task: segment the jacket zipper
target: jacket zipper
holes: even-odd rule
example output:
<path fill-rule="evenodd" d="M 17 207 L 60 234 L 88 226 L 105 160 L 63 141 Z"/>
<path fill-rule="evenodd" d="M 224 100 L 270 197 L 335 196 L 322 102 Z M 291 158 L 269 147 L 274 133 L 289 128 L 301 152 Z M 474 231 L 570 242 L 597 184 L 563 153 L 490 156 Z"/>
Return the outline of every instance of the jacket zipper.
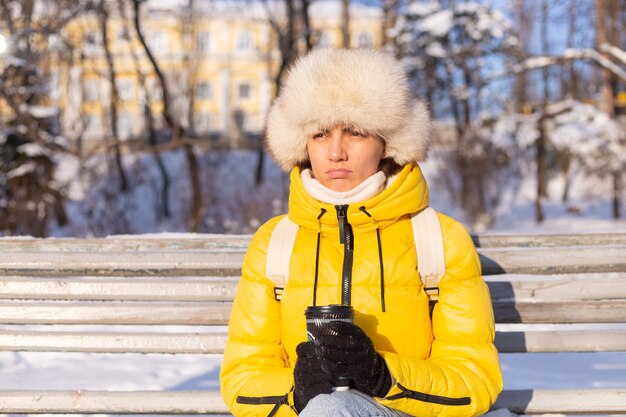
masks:
<path fill-rule="evenodd" d="M 384 398 L 388 400 L 393 400 L 403 398 L 409 398 L 425 402 L 438 404 L 455 406 L 456 405 L 468 405 L 472 402 L 470 397 L 465 397 L 455 398 L 440 396 L 413 391 L 406 388 L 399 384 L 397 384 L 402 391 L 403 392 Z"/>
<path fill-rule="evenodd" d="M 348 205 L 336 205 L 337 217 L 338 219 L 340 243 L 344 245 L 344 255 L 342 275 L 342 286 L 341 305 L 351 305 L 351 287 L 353 262 L 354 240 L 353 232 L 347 216 Z"/>
<path fill-rule="evenodd" d="M 271 417 L 275 415 L 281 405 L 288 404 L 288 394 L 280 396 L 274 396 L 254 397 L 238 396 L 235 401 L 240 404 L 255 405 L 260 405 L 275 404 L 271 410 L 267 417 Z"/>

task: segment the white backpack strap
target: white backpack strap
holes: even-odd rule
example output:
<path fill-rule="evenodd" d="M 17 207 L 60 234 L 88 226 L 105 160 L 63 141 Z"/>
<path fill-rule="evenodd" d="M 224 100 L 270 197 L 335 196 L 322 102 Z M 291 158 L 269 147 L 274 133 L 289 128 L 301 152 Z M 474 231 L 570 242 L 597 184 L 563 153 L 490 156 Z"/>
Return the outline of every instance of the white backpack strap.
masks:
<path fill-rule="evenodd" d="M 427 293 L 431 306 L 438 301 L 439 289 L 439 282 L 446 273 L 443 240 L 443 235 L 439 219 L 435 210 L 430 207 L 428 207 L 412 216 L 412 221 L 414 240 L 418 258 L 418 270 L 424 285 L 425 292 Z"/>
<path fill-rule="evenodd" d="M 276 300 L 281 301 L 283 291 L 289 279 L 290 259 L 296 236 L 298 229 L 298 225 L 293 222 L 285 215 L 277 224 L 272 233 L 267 250 L 266 271 L 266 276 L 275 284 L 274 293 Z"/>

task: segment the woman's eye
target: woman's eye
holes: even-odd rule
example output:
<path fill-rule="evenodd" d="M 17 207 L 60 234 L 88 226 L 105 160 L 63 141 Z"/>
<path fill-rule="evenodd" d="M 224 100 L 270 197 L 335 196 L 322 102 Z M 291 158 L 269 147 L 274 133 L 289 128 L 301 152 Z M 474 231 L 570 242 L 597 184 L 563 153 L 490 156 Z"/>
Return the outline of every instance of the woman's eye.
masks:
<path fill-rule="evenodd" d="M 316 139 L 324 137 L 327 134 L 324 132 L 320 132 L 315 134 L 311 137 L 314 139 Z"/>
<path fill-rule="evenodd" d="M 352 136 L 358 137 L 362 137 L 365 136 L 361 133 L 356 131 L 351 131 L 350 134 Z"/>

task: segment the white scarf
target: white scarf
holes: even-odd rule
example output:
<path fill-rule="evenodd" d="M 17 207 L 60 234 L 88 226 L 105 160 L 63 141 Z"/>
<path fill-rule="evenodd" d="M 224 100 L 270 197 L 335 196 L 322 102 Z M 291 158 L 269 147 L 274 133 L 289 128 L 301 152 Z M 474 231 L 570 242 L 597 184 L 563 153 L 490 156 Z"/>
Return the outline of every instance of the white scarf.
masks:
<path fill-rule="evenodd" d="M 306 169 L 301 172 L 301 177 L 304 188 L 308 192 L 310 196 L 322 202 L 329 204 L 350 204 L 364 201 L 374 196 L 380 192 L 385 188 L 387 179 L 385 174 L 380 170 L 352 189 L 347 191 L 341 192 L 335 191 L 328 188 L 322 184 L 316 179 L 312 177 L 310 169 Z"/>

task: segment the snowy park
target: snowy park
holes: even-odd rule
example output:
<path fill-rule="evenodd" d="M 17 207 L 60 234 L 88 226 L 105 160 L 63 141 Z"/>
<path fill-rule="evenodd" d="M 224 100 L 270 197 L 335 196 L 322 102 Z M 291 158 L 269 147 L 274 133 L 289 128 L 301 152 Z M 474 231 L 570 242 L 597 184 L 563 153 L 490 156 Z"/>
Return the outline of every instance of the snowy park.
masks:
<path fill-rule="evenodd" d="M 426 185 L 425 202 L 439 213 L 458 220 L 473 237 L 495 308 L 495 330 L 506 399 L 520 410 L 492 409 L 490 417 L 590 415 L 626 416 L 626 315 L 626 177 L 626 4 L 619 0 L 550 1 L 340 0 L 0 0 L 0 415 L 87 415 L 131 415 L 134 400 L 144 415 L 171 414 L 218 414 L 226 409 L 219 392 L 224 348 L 232 300 L 242 273 L 241 265 L 252 236 L 269 220 L 293 210 L 290 194 L 297 190 L 270 143 L 267 119 L 295 63 L 313 51 L 328 48 L 381 51 L 401 63 L 412 102 L 423 103 L 432 122 L 426 158 L 416 163 Z M 313 169 L 309 161 L 299 161 L 297 169 Z M 171 399 L 148 395 L 173 392 Z"/>

